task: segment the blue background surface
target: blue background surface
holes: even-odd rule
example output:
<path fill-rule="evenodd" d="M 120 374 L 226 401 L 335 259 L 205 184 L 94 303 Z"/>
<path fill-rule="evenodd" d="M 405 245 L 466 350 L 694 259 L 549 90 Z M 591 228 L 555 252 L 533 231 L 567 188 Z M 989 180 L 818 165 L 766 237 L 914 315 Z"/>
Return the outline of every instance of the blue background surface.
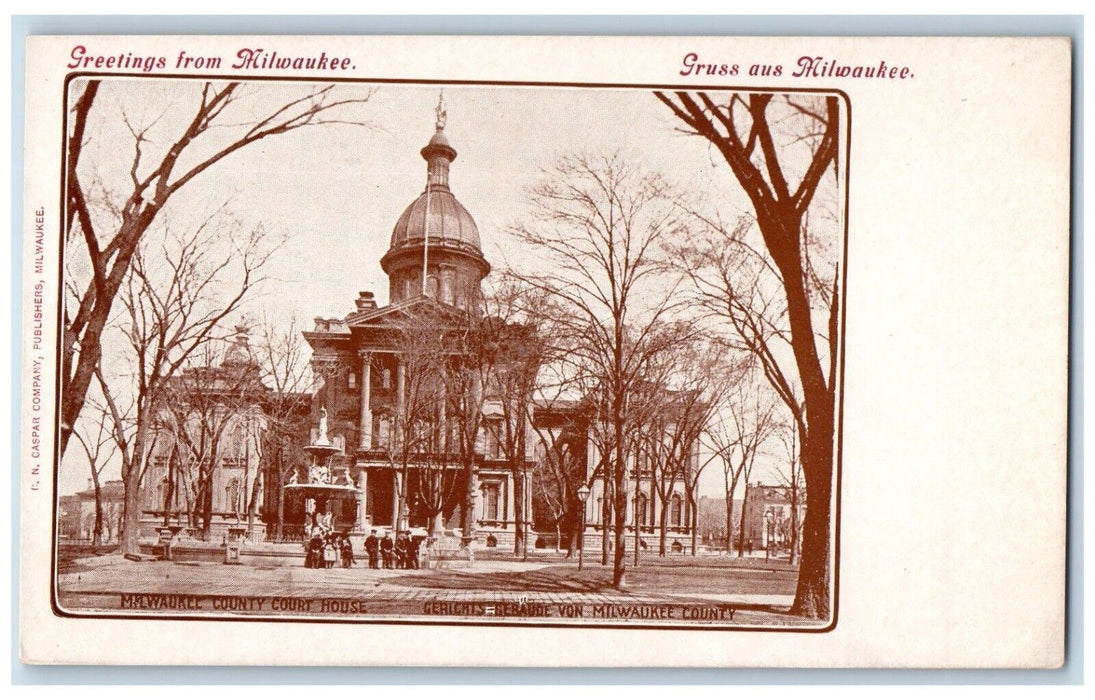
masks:
<path fill-rule="evenodd" d="M 363 35 L 402 34 L 639 35 L 952 36 L 1070 36 L 1073 42 L 1073 125 L 1070 341 L 1069 514 L 1066 662 L 1062 669 L 1051 671 L 824 670 L 700 669 L 683 673 L 666 669 L 464 669 L 205 667 L 128 667 L 24 666 L 18 659 L 19 470 L 11 470 L 12 509 L 10 513 L 12 589 L 11 608 L 12 684 L 427 684 L 696 684 L 729 683 L 764 684 L 1044 684 L 1075 684 L 1083 682 L 1083 407 L 1082 402 L 1083 356 L 1082 318 L 1083 304 L 1083 18 L 1078 16 L 604 16 L 169 16 L 12 16 L 12 200 L 11 277 L 12 353 L 11 464 L 19 462 L 20 398 L 22 279 L 22 183 L 26 36 L 38 34 L 194 34 Z"/>

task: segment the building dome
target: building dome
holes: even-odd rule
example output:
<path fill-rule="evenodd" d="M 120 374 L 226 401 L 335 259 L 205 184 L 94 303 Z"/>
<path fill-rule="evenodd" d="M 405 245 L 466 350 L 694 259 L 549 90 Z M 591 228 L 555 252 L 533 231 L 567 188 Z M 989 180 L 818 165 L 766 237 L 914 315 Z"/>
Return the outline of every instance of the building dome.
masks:
<path fill-rule="evenodd" d="M 443 189 L 438 188 L 422 194 L 406 208 L 395 224 L 391 235 L 390 246 L 392 250 L 405 246 L 420 246 L 425 236 L 428 198 L 429 216 L 428 230 L 430 246 L 461 245 L 471 246 L 481 251 L 480 239 L 477 226 L 471 215 L 447 188 Z"/>
<path fill-rule="evenodd" d="M 389 298 L 393 304 L 422 293 L 461 308 L 470 308 L 478 297 L 479 283 L 490 272 L 490 266 L 483 255 L 478 228 L 472 216 L 449 189 L 449 167 L 458 155 L 444 133 L 446 116 L 443 103 L 439 101 L 435 133 L 420 153 L 427 164 L 427 181 L 425 190 L 405 209 L 392 230 L 389 249 L 379 263 L 389 278 Z"/>

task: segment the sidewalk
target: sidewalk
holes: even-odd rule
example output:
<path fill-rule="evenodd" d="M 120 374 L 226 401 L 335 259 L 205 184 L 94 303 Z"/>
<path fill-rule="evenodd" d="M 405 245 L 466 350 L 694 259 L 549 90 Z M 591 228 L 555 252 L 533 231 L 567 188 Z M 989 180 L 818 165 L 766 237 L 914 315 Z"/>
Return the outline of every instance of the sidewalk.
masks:
<path fill-rule="evenodd" d="M 200 597 L 208 603 L 201 610 L 222 609 L 237 614 L 270 614 L 270 606 L 261 601 L 298 602 L 295 610 L 315 614 L 366 613 L 372 615 L 479 617 L 509 611 L 509 616 L 521 617 L 520 610 L 532 609 L 531 618 L 594 614 L 611 617 L 654 615 L 666 608 L 680 616 L 694 615 L 693 621 L 717 622 L 721 618 L 741 620 L 741 615 L 777 615 L 791 605 L 794 596 L 655 590 L 621 591 L 606 587 L 590 590 L 575 590 L 576 582 L 561 579 L 553 591 L 546 571 L 541 590 L 485 588 L 476 583 L 496 581 L 492 573 L 507 582 L 507 575 L 546 569 L 552 562 L 490 560 L 477 562 L 473 570 L 374 570 L 366 568 L 307 569 L 302 567 L 251 567 L 208 563 L 182 564 L 165 561 L 131 562 L 115 554 L 82 561 L 80 569 L 58 576 L 61 605 L 67 609 L 113 610 L 143 608 L 158 596 L 163 606 L 179 605 L 179 597 Z"/>

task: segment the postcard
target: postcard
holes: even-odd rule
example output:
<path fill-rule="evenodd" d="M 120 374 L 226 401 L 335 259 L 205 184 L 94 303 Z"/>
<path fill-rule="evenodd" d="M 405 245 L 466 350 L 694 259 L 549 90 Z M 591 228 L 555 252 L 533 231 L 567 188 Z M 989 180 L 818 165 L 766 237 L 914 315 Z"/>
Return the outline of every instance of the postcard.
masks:
<path fill-rule="evenodd" d="M 1058 667 L 1064 660 L 1071 48 L 1064 38 L 39 36 L 28 41 L 23 246 L 20 648 L 26 663 L 738 667 Z"/>

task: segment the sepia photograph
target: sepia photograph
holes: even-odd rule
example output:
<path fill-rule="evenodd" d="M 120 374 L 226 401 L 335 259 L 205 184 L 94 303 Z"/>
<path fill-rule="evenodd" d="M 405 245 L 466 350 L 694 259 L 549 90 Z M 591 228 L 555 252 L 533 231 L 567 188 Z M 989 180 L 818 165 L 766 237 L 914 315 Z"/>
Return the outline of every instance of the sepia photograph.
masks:
<path fill-rule="evenodd" d="M 58 333 L 52 603 L 62 617 L 757 630 L 827 633 L 838 625 L 841 428 L 850 120 L 854 106 L 841 91 L 802 88 L 693 90 L 584 84 L 261 79 L 74 73 L 65 82 Z"/>

